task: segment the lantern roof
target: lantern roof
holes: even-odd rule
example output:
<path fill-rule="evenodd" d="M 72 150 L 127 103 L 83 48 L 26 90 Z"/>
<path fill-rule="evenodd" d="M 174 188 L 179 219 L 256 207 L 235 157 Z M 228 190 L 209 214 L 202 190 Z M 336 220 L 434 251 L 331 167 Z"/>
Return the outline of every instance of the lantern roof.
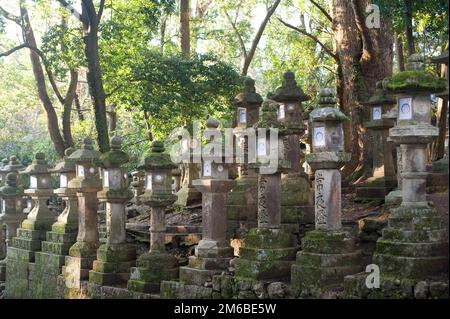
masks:
<path fill-rule="evenodd" d="M 276 89 L 275 94 L 271 98 L 277 102 L 294 101 L 296 102 L 301 101 L 305 101 L 310 100 L 310 97 L 303 92 L 303 90 L 297 85 L 294 72 L 288 71 L 283 74 L 283 81 L 282 86 Z"/>
<path fill-rule="evenodd" d="M 74 160 L 69 158 L 69 156 L 76 150 L 73 148 L 67 148 L 64 153 L 65 155 L 62 161 L 57 164 L 54 169 L 49 170 L 50 172 L 55 173 L 62 173 L 75 172 L 76 168 L 76 165 Z"/>
<path fill-rule="evenodd" d="M 320 91 L 319 97 L 319 101 L 318 103 L 319 107 L 310 112 L 309 117 L 310 121 L 343 121 L 348 120 L 347 116 L 339 110 L 336 106 L 336 99 L 333 91 L 329 88 L 325 88 Z"/>
<path fill-rule="evenodd" d="M 77 163 L 92 163 L 98 166 L 100 159 L 101 154 L 98 150 L 94 150 L 93 143 L 92 139 L 90 137 L 86 137 L 83 141 L 83 147 L 80 149 L 78 149 L 71 154 L 68 158 L 68 159 L 73 160 Z"/>
<path fill-rule="evenodd" d="M 13 173 L 8 173 L 6 176 L 6 182 L 4 186 L 0 188 L 0 194 L 3 196 L 13 196 L 17 195 L 21 193 L 20 189 L 17 186 L 17 174 Z"/>
<path fill-rule="evenodd" d="M 17 171 L 23 169 L 24 167 L 18 160 L 16 156 L 11 156 L 9 160 L 9 162 L 4 168 L 5 170 L 10 171 Z"/>
<path fill-rule="evenodd" d="M 277 116 L 278 103 L 273 100 L 268 99 L 263 102 L 260 114 L 259 119 L 252 127 L 256 129 L 261 128 L 271 129 L 269 128 L 279 129 L 279 132 L 283 132 L 285 128 L 283 124 L 278 121 Z"/>
<path fill-rule="evenodd" d="M 255 82 L 252 78 L 248 77 L 247 76 L 244 80 L 244 88 L 243 92 L 239 93 L 232 101 L 232 104 L 236 107 L 245 107 L 246 104 L 260 104 L 263 102 L 263 98 L 257 92 L 256 94 Z"/>
<path fill-rule="evenodd" d="M 418 54 L 414 54 L 409 57 L 405 67 L 406 67 L 406 71 L 399 72 L 391 77 L 383 81 L 383 87 L 391 93 L 397 94 L 400 93 L 429 92 L 431 93 L 444 91 L 446 87 L 446 81 L 431 73 L 425 70 L 424 60 L 423 57 Z"/>
<path fill-rule="evenodd" d="M 165 152 L 164 142 L 160 141 L 153 141 L 151 148 L 151 152 L 145 157 L 144 157 L 139 166 L 139 169 L 152 170 L 169 169 L 173 169 L 178 167 L 172 161 L 169 154 Z"/>
<path fill-rule="evenodd" d="M 364 102 L 363 103 L 363 104 L 368 105 L 391 104 L 395 104 L 396 103 L 396 99 L 386 91 L 383 87 L 383 82 L 379 80 L 376 84 L 376 89 L 372 96 L 370 97 L 368 101 Z"/>
<path fill-rule="evenodd" d="M 439 55 L 434 57 L 429 58 L 432 63 L 441 64 L 449 64 L 449 52 L 448 50 L 443 52 Z"/>
<path fill-rule="evenodd" d="M 49 167 L 48 162 L 45 158 L 45 154 L 41 152 L 37 152 L 39 153 L 36 153 L 35 158 L 32 162 L 33 163 L 24 169 L 24 170 L 20 171 L 20 174 L 28 174 L 32 175 L 49 173 L 49 171 L 50 165 Z"/>
<path fill-rule="evenodd" d="M 105 153 L 100 156 L 101 164 L 102 168 L 119 168 L 123 165 L 129 162 L 129 158 L 128 154 L 121 150 L 122 144 L 122 138 L 118 136 L 114 136 L 111 140 L 111 149 L 109 152 Z"/>

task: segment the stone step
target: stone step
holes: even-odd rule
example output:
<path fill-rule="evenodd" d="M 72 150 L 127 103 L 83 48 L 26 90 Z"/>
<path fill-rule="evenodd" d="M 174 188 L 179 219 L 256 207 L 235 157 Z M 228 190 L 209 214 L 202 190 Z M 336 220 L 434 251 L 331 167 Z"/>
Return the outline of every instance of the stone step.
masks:
<path fill-rule="evenodd" d="M 430 230 L 434 230 L 442 228 L 441 223 L 441 218 L 438 216 L 432 216 L 410 217 L 390 216 L 388 222 L 389 227 L 393 228 L 409 230 L 419 230 L 423 229 Z"/>
<path fill-rule="evenodd" d="M 241 247 L 239 251 L 239 256 L 244 259 L 264 261 L 265 260 L 294 260 L 299 247 L 276 248 L 272 249 L 254 248 L 245 247 Z"/>
<path fill-rule="evenodd" d="M 448 241 L 448 237 L 445 229 L 431 230 L 401 230 L 388 227 L 382 230 L 382 238 L 385 240 L 392 240 L 404 242 L 435 242 Z"/>
<path fill-rule="evenodd" d="M 448 256 L 424 257 L 407 257 L 376 253 L 373 256 L 373 263 L 379 266 L 381 274 L 388 274 L 397 275 L 401 274 L 402 277 L 411 278 L 420 278 L 424 279 L 438 275 L 442 273 L 448 272 Z"/>
<path fill-rule="evenodd" d="M 307 287 L 315 287 L 321 289 L 338 284 L 344 283 L 344 277 L 348 275 L 356 274 L 362 270 L 362 267 L 358 265 L 352 265 L 336 267 L 328 267 L 306 266 L 302 265 L 294 264 L 291 271 L 291 282 L 294 287 L 298 288 Z"/>
<path fill-rule="evenodd" d="M 353 251 L 355 246 L 355 240 L 349 237 L 344 233 L 334 234 L 328 234 L 318 231 L 312 231 L 307 233 L 303 239 L 301 244 L 302 250 L 306 252 L 326 254 L 337 254 L 348 253 Z"/>
<path fill-rule="evenodd" d="M 361 263 L 361 257 L 362 259 L 361 251 L 358 250 L 353 252 L 341 254 L 324 254 L 301 251 L 297 252 L 296 263 L 298 265 L 304 266 L 329 267 L 340 267 L 352 265 L 357 265 Z"/>
<path fill-rule="evenodd" d="M 397 256 L 414 257 L 442 256 L 448 255 L 448 242 L 417 243 L 401 242 L 396 242 L 387 240 L 379 239 L 376 244 L 376 252 L 382 254 L 388 254 Z"/>

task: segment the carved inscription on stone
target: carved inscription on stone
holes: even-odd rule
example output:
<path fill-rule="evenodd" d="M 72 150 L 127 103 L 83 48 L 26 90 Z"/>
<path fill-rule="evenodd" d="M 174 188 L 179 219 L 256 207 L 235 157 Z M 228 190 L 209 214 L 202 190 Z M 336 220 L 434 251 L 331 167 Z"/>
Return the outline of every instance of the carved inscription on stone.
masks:
<path fill-rule="evenodd" d="M 315 209 L 316 227 L 320 225 L 327 225 L 327 216 L 326 205 L 324 195 L 324 184 L 325 178 L 322 171 L 318 170 L 317 172 L 316 170 L 315 187 Z"/>

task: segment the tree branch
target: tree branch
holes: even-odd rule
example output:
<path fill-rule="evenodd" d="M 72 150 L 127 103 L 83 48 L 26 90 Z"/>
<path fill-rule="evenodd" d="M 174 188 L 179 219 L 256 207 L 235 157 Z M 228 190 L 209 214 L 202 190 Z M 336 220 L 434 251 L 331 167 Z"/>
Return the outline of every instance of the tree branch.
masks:
<path fill-rule="evenodd" d="M 369 31 L 364 21 L 364 14 L 361 7 L 361 4 L 354 0 L 351 0 L 351 6 L 355 16 L 355 20 L 357 28 L 361 36 L 363 44 L 363 49 L 364 49 L 370 54 L 372 53 L 373 49 L 373 44 L 370 36 Z"/>
<path fill-rule="evenodd" d="M 249 67 L 257 48 L 259 42 L 265 29 L 267 24 L 274 13 L 279 4 L 280 4 L 281 0 L 276 0 L 273 4 L 268 10 L 265 17 L 260 26 L 254 39 L 252 43 L 252 45 L 247 57 L 245 59 L 243 68 L 242 75 L 246 75 Z"/>
<path fill-rule="evenodd" d="M 105 4 L 105 0 L 101 0 L 99 8 L 97 15 L 97 20 L 99 24 L 104 10 Z"/>
<path fill-rule="evenodd" d="M 58 0 L 61 4 L 64 7 L 71 12 L 73 16 L 82 22 L 83 21 L 82 18 L 81 14 L 70 4 L 67 1 L 63 0 Z"/>
<path fill-rule="evenodd" d="M 324 51 L 332 57 L 336 61 L 338 61 L 338 58 L 336 54 L 331 51 L 333 50 L 330 49 L 318 39 L 318 38 L 311 34 L 286 22 L 281 19 L 277 17 L 277 18 L 281 23 L 287 27 L 292 29 L 308 37 L 314 41 L 321 46 Z"/>
<path fill-rule="evenodd" d="M 245 60 L 247 57 L 247 51 L 242 37 L 238 30 L 236 25 L 231 18 L 226 10 L 224 10 L 225 15 L 227 19 L 231 25 L 238 39 L 240 45 L 243 52 L 244 58 Z"/>
<path fill-rule="evenodd" d="M 14 22 L 20 26 L 21 26 L 21 21 L 20 17 L 14 15 L 5 10 L 4 8 L 0 6 L 0 14 L 2 15 L 7 19 Z"/>
<path fill-rule="evenodd" d="M 21 49 L 26 48 L 27 48 L 37 53 L 42 60 L 48 77 L 50 83 L 59 101 L 63 104 L 64 104 L 64 99 L 60 93 L 55 81 L 53 75 L 51 71 L 48 67 L 48 64 L 46 59 L 43 53 L 37 48 L 25 43 L 15 47 L 5 52 L 1 53 L 0 52 L 0 57 L 4 57 L 8 56 Z"/>
<path fill-rule="evenodd" d="M 314 0 L 310 0 L 313 5 L 319 9 L 325 16 L 331 23 L 333 20 L 330 14 L 320 5 L 315 1 Z"/>

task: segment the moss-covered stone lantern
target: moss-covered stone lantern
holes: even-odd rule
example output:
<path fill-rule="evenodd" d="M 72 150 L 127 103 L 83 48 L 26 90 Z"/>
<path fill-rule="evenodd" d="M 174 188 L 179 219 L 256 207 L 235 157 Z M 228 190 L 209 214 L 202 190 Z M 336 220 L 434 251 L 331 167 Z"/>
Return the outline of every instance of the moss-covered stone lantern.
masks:
<path fill-rule="evenodd" d="M 77 192 L 79 212 L 78 234 L 76 243 L 71 246 L 69 250 L 69 256 L 66 256 L 62 272 L 65 284 L 64 296 L 71 296 L 78 294 L 83 295 L 81 281 L 88 281 L 89 272 L 95 259 L 99 244 L 98 221 L 97 211 L 98 205 L 97 192 L 101 190 L 102 184 L 99 174 L 100 157 L 101 153 L 94 149 L 92 138 L 86 137 L 83 141 L 83 147 L 78 149 L 67 158 L 74 161 L 76 165 L 76 177 L 71 180 L 68 184 L 68 188 L 73 189 Z"/>
<path fill-rule="evenodd" d="M 291 283 L 296 295 L 303 297 L 321 297 L 324 292 L 333 287 L 343 283 L 345 275 L 356 273 L 362 268 L 359 264 L 360 252 L 355 250 L 354 239 L 342 229 L 341 214 L 341 175 L 339 170 L 350 158 L 350 154 L 344 152 L 343 122 L 348 118 L 336 108 L 336 101 L 333 91 L 329 88 L 320 90 L 319 107 L 310 113 L 310 118 L 312 137 L 312 153 L 306 155 L 306 159 L 315 171 L 315 230 L 307 232 L 302 241 L 302 250 L 297 253 L 296 263 L 292 266 Z"/>
<path fill-rule="evenodd" d="M 0 199 L 2 202 L 2 209 L 0 212 L 0 233 L 0 247 L 0 256 L 2 253 L 3 249 L 9 245 L 13 237 L 15 237 L 19 226 L 22 219 L 20 213 L 21 201 L 23 190 L 17 186 L 17 174 L 13 173 L 9 173 L 5 178 L 6 180 L 5 185 L 0 188 Z M 6 265 L 5 254 L 0 257 L 0 281 L 5 281 L 6 277 Z M 5 238 L 1 238 L 3 235 L 3 225 L 6 226 Z"/>
<path fill-rule="evenodd" d="M 139 196 L 143 194 L 145 189 L 145 174 L 143 171 L 139 170 L 134 170 L 136 171 L 131 172 L 132 180 L 130 184 L 133 190 L 133 198 L 131 201 L 137 205 L 140 205 Z"/>
<path fill-rule="evenodd" d="M 202 193 L 202 238 L 195 249 L 195 255 L 189 257 L 189 265 L 180 268 L 180 281 L 186 284 L 190 284 L 203 286 L 207 282 L 211 282 L 213 276 L 227 270 L 230 260 L 233 256 L 233 250 L 229 242 L 226 238 L 226 218 L 225 201 L 226 195 L 236 183 L 234 180 L 229 179 L 228 172 L 229 166 L 227 158 L 223 153 L 222 132 L 218 129 L 219 123 L 215 118 L 209 117 L 206 124 L 207 128 L 204 133 L 208 143 L 203 147 L 202 154 L 202 171 L 201 178 L 193 181 L 193 185 Z"/>
<path fill-rule="evenodd" d="M 228 234 L 227 237 L 242 240 L 248 230 L 256 226 L 257 212 L 257 172 L 248 166 L 249 158 L 248 149 L 249 143 L 253 143 L 253 136 L 249 130 L 257 122 L 260 108 L 263 101 L 261 95 L 256 92 L 255 82 L 251 77 L 246 77 L 244 81 L 244 89 L 232 100 L 232 105 L 236 112 L 236 125 L 233 129 L 237 149 L 235 162 L 239 169 L 239 175 L 236 181 L 236 185 L 228 194 L 226 200 L 226 206 L 228 225 L 227 230 Z"/>
<path fill-rule="evenodd" d="M 396 95 L 398 108 L 397 126 L 390 129 L 390 137 L 394 143 L 399 144 L 402 154 L 402 176 L 403 180 L 402 191 L 402 201 L 400 206 L 391 208 L 387 227 L 382 230 L 382 236 L 378 239 L 373 257 L 373 263 L 379 267 L 380 275 L 380 289 L 362 289 L 367 274 L 363 273 L 347 279 L 346 291 L 347 295 L 362 295 L 370 297 L 385 298 L 394 295 L 403 298 L 411 298 L 415 295 L 417 286 L 421 281 L 448 277 L 448 238 L 441 217 L 436 208 L 430 205 L 426 195 L 426 179 L 428 174 L 426 170 L 427 154 L 427 144 L 432 142 L 438 134 L 438 128 L 431 125 L 431 94 L 445 89 L 446 85 L 445 81 L 425 70 L 423 59 L 420 55 L 416 54 L 410 56 L 406 65 L 406 70 L 393 75 L 391 79 L 386 79 L 383 84 L 389 93 Z M 386 289 L 387 285 L 394 280 L 397 284 L 392 288 Z"/>
<path fill-rule="evenodd" d="M 97 285 L 112 285 L 125 283 L 129 277 L 129 269 L 135 264 L 136 254 L 135 247 L 126 242 L 126 214 L 125 205 L 133 196 L 132 192 L 128 188 L 128 174 L 125 166 L 129 161 L 129 156 L 125 152 L 121 150 L 122 140 L 118 135 L 111 139 L 111 150 L 101 155 L 100 159 L 103 175 L 103 189 L 97 193 L 98 200 L 105 203 L 106 210 L 107 232 L 107 237 L 106 242 L 99 247 L 97 251 L 97 258 L 93 263 L 93 268 L 89 273 L 89 283 Z"/>
<path fill-rule="evenodd" d="M 236 277 L 244 279 L 273 281 L 286 279 L 290 274 L 290 267 L 295 257 L 295 253 L 298 248 L 295 238 L 292 233 L 281 227 L 281 172 L 287 172 L 291 165 L 285 158 L 283 143 L 285 128 L 277 119 L 277 103 L 267 99 L 263 104 L 261 111 L 260 119 L 253 127 L 258 131 L 257 144 L 258 161 L 250 166 L 258 170 L 258 222 L 257 227 L 250 230 L 245 238 L 245 246 L 240 248 L 240 257 L 236 262 L 236 268 L 235 273 Z M 279 133 L 277 137 L 270 137 L 270 131 Z"/>
<path fill-rule="evenodd" d="M 278 116 L 279 121 L 284 125 L 287 131 L 283 141 L 285 145 L 286 158 L 290 163 L 291 168 L 282 176 L 281 203 L 281 211 L 282 225 L 298 236 L 300 233 L 300 224 L 302 229 L 309 228 L 314 221 L 314 215 L 313 194 L 309 177 L 305 172 L 303 167 L 304 155 L 300 147 L 300 140 L 304 136 L 305 128 L 303 120 L 303 108 L 302 103 L 311 99 L 297 84 L 294 73 L 290 71 L 283 74 L 283 85 L 277 89 L 272 99 L 279 103 Z"/>
<path fill-rule="evenodd" d="M 146 191 L 140 198 L 143 203 L 151 207 L 150 230 L 150 251 L 143 254 L 137 259 L 137 267 L 131 268 L 131 275 L 128 284 L 128 289 L 134 291 L 152 293 L 159 293 L 161 281 L 176 279 L 178 276 L 178 262 L 176 257 L 166 252 L 165 245 L 166 226 L 165 215 L 167 206 L 172 205 L 176 200 L 176 195 L 172 194 L 172 170 L 177 167 L 171 160 L 170 155 L 165 152 L 164 143 L 161 141 L 154 141 L 151 148 L 151 152 L 144 158 L 139 168 L 145 170 L 147 177 L 151 176 L 151 178 L 146 178 L 146 190 L 151 189 L 151 192 Z"/>
<path fill-rule="evenodd" d="M 392 119 L 385 118 L 383 115 L 390 111 L 396 102 L 394 97 L 386 93 L 382 86 L 382 81 L 377 82 L 375 92 L 364 105 L 370 109 L 370 120 L 365 122 L 364 126 L 370 136 L 371 145 L 370 150 L 372 154 L 372 170 L 370 176 L 362 183 L 356 186 L 356 200 L 372 200 L 376 199 L 383 200 L 388 193 L 390 191 L 396 187 L 396 181 L 392 145 L 387 141 L 390 128 L 394 127 L 395 123 Z"/>

